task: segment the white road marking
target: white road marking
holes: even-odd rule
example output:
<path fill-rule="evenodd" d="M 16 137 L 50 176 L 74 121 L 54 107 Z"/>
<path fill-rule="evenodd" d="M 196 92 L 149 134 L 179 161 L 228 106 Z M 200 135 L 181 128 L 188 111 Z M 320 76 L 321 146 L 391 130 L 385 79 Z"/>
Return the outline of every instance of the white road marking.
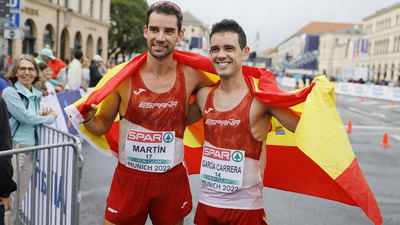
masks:
<path fill-rule="evenodd" d="M 389 103 L 389 105 L 378 106 L 378 108 L 383 109 L 396 108 L 400 108 L 400 106 L 395 106 L 397 105 L 393 106 L 392 107 Z"/>
<path fill-rule="evenodd" d="M 375 101 L 374 101 L 366 101 L 361 104 L 366 105 L 374 105 L 379 103 Z"/>
<path fill-rule="evenodd" d="M 396 131 L 400 131 L 400 127 L 395 127 L 379 126 L 363 125 L 352 125 L 352 127 L 357 129 L 364 130 L 385 130 Z M 348 125 L 346 123 L 345 125 L 346 129 Z M 396 136 L 399 138 L 400 138 L 400 136 Z"/>
<path fill-rule="evenodd" d="M 361 101 L 359 99 L 351 98 L 345 98 L 347 102 L 352 102 Z"/>
<path fill-rule="evenodd" d="M 392 135 L 393 138 L 399 141 L 400 141 L 400 135 Z"/>
<path fill-rule="evenodd" d="M 349 110 L 353 110 L 352 111 L 360 113 L 366 115 L 373 115 L 377 117 L 379 117 L 383 119 L 386 119 L 386 115 L 385 115 L 382 113 L 370 112 L 366 112 L 366 111 L 351 107 L 349 107 Z"/>

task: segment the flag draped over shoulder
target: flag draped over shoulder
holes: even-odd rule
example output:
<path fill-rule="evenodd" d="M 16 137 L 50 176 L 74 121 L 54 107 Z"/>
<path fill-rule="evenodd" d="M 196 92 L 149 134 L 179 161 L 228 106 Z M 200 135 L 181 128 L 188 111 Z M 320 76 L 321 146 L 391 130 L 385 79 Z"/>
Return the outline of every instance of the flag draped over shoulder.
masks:
<path fill-rule="evenodd" d="M 271 120 L 274 128 L 268 135 L 267 144 L 267 163 L 264 180 L 264 186 L 325 198 L 360 207 L 375 225 L 382 224 L 382 219 L 378 205 L 364 177 L 353 152 L 343 125 L 335 107 L 332 85 L 323 77 L 318 77 L 319 81 L 314 85 L 294 93 L 285 93 L 278 88 L 274 75 L 267 70 L 253 67 L 243 66 L 243 75 L 253 94 L 261 101 L 268 104 L 281 107 L 290 107 L 301 114 L 300 121 L 294 134 L 282 127 L 276 119 Z M 117 117 L 108 133 L 100 137 L 92 134 L 80 124 L 91 108 L 91 104 L 95 104 L 102 108 L 102 102 L 112 91 L 145 62 L 148 53 L 143 53 L 127 63 L 118 65 L 108 72 L 91 93 L 65 109 L 74 125 L 79 129 L 81 134 L 96 148 L 108 154 L 118 152 L 119 122 Z M 199 173 L 202 150 L 201 146 L 204 139 L 202 122 L 200 121 L 186 128 L 184 137 L 185 151 L 185 161 L 190 174 Z M 173 55 L 175 60 L 204 72 L 204 74 L 214 81 L 218 80 L 209 58 L 193 53 L 174 51 Z"/>

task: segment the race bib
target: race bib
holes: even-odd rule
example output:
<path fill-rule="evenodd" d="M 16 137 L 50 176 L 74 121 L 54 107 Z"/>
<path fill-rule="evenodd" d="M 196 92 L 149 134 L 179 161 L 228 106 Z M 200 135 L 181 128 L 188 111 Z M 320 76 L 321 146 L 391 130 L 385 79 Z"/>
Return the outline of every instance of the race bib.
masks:
<path fill-rule="evenodd" d="M 149 172 L 161 173 L 165 172 L 173 167 L 174 160 L 175 138 L 175 131 L 138 131 L 131 129 L 128 133 L 125 144 L 125 161 L 127 167 L 142 171 Z"/>
<path fill-rule="evenodd" d="M 231 193 L 236 191 L 240 189 L 242 184 L 243 176 L 244 163 L 245 151 L 241 150 L 232 150 L 213 147 L 209 145 L 205 144 L 203 148 L 203 152 L 201 166 L 200 175 L 202 184 L 209 189 L 220 192 Z"/>

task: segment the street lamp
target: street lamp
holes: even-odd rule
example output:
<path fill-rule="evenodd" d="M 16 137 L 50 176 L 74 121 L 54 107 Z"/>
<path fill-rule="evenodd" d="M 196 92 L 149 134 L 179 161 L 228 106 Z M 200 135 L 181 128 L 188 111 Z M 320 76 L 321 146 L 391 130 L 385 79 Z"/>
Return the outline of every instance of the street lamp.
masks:
<path fill-rule="evenodd" d="M 64 16 L 65 16 L 64 18 L 64 22 L 65 26 L 69 26 L 72 18 L 73 10 L 71 8 L 67 8 L 65 13 Z"/>

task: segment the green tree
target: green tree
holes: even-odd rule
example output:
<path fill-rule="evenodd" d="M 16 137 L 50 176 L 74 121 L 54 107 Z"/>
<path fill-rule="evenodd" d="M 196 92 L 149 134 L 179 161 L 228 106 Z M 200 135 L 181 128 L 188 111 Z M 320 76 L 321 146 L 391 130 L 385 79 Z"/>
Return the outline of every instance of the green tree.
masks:
<path fill-rule="evenodd" d="M 148 8 L 147 2 L 144 0 L 111 0 L 111 7 L 110 12 L 111 22 L 111 26 L 109 30 L 109 39 L 108 56 L 114 56 L 116 61 L 120 55 L 124 59 L 134 53 L 146 51 L 146 41 L 143 35 L 143 30 L 146 20 L 146 15 Z"/>

